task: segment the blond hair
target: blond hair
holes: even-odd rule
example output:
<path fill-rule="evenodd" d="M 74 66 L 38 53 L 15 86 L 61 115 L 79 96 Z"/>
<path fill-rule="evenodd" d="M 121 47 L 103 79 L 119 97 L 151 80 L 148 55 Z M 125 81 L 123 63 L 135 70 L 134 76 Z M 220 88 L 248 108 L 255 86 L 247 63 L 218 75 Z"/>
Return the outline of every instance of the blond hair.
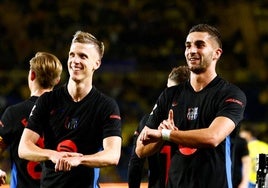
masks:
<path fill-rule="evenodd" d="M 30 69 L 35 72 L 37 81 L 41 87 L 46 88 L 44 89 L 51 88 L 52 88 L 59 82 L 62 71 L 62 65 L 59 59 L 54 55 L 50 53 L 44 52 L 37 52 L 34 57 L 30 60 Z"/>
<path fill-rule="evenodd" d="M 95 47 L 98 53 L 99 53 L 100 59 L 103 57 L 104 53 L 104 43 L 98 40 L 91 34 L 87 32 L 79 31 L 77 31 L 73 37 L 72 42 L 73 43 L 77 42 L 80 43 L 84 43 L 93 44 Z"/>

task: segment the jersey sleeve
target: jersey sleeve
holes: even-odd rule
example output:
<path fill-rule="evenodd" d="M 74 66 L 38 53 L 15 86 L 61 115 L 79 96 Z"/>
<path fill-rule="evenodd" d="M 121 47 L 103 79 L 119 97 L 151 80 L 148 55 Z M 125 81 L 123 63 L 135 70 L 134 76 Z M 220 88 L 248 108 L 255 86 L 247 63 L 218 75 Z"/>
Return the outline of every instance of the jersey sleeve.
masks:
<path fill-rule="evenodd" d="M 111 136 L 117 136 L 121 137 L 121 122 L 120 111 L 118 105 L 114 99 L 110 98 L 107 97 L 105 103 L 103 103 L 103 113 L 102 118 L 104 130 L 103 128 L 103 138 L 105 138 Z"/>
<path fill-rule="evenodd" d="M 236 125 L 238 125 L 239 121 L 240 123 L 244 117 L 244 113 L 247 101 L 244 92 L 237 87 L 233 85 L 227 88 L 229 89 L 222 90 L 221 93 L 223 100 L 220 101 L 222 101 L 219 108 L 220 108 L 217 114 L 217 116 L 222 116 L 230 118 L 235 124 Z"/>
<path fill-rule="evenodd" d="M 38 98 L 33 107 L 30 113 L 27 126 L 25 127 L 29 129 L 30 129 L 35 132 L 39 134 L 40 136 L 43 135 L 43 125 L 46 121 L 47 118 L 45 118 L 45 112 L 47 111 L 46 108 L 47 108 L 45 104 L 44 106 L 46 99 L 46 94 L 44 94 Z"/>

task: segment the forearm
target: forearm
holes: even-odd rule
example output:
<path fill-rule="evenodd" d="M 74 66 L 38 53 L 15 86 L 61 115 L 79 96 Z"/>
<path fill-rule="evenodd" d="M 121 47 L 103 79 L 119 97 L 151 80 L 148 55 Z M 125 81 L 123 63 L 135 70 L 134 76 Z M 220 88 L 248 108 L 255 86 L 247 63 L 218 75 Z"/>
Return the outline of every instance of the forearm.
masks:
<path fill-rule="evenodd" d="M 245 156 L 242 159 L 242 177 L 241 184 L 247 185 L 249 181 L 250 172 L 251 164 L 251 159 L 249 155 Z"/>
<path fill-rule="evenodd" d="M 104 139 L 103 144 L 104 148 L 103 150 L 96 153 L 95 154 L 85 155 L 81 157 L 80 164 L 83 165 L 90 167 L 100 167 L 113 166 L 118 164 L 120 158 L 121 152 L 121 148 L 122 140 L 120 137 L 116 136 L 112 136 Z"/>
<path fill-rule="evenodd" d="M 170 141 L 176 144 L 185 146 L 190 147 L 196 148 L 205 147 L 213 147 L 217 146 L 218 142 L 216 142 L 214 136 L 209 134 L 209 132 L 205 129 L 199 129 L 197 130 L 189 130 L 185 131 L 177 130 L 173 130 L 171 131 L 169 141 Z"/>
<path fill-rule="evenodd" d="M 49 157 L 53 151 L 52 150 L 44 149 L 41 148 L 35 145 L 35 144 L 25 142 L 27 143 L 23 144 L 20 144 L 18 149 L 19 157 L 30 161 L 37 161 L 37 162 L 49 160 Z"/>
<path fill-rule="evenodd" d="M 207 147 L 216 147 L 232 132 L 235 127 L 233 121 L 228 118 L 222 117 L 217 117 L 213 121 L 208 128 L 189 130 L 184 131 L 182 130 L 172 130 L 170 134 L 170 141 L 176 143 L 176 144 L 194 148 Z"/>
<path fill-rule="evenodd" d="M 100 152 L 90 155 L 84 155 L 81 159 L 81 165 L 84 165 L 90 167 L 99 167 L 114 166 L 118 164 L 120 157 L 120 153 L 112 151 L 109 152 L 105 151 L 100 151 Z"/>
<path fill-rule="evenodd" d="M 45 149 L 43 149 L 36 145 L 36 144 L 40 137 L 38 134 L 29 129 L 25 128 L 21 137 L 20 143 L 19 144 L 18 151 L 19 157 L 27 160 L 34 161 L 38 161 L 36 162 L 42 161 L 49 160 L 53 153 L 53 152 L 57 152 L 56 151 Z"/>
<path fill-rule="evenodd" d="M 143 141 L 142 142 L 139 136 L 136 143 L 136 147 L 135 151 L 138 156 L 138 157 L 142 158 L 147 157 L 151 155 L 152 155 L 158 151 L 159 151 L 162 146 L 164 142 L 165 141 L 160 140 L 156 142 L 148 143 L 147 143 Z"/>

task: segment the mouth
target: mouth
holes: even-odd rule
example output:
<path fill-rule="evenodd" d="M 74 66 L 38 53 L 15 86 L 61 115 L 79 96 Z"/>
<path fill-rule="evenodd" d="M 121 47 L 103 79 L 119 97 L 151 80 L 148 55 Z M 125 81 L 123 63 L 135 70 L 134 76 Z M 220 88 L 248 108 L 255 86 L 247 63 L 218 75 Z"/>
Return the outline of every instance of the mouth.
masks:
<path fill-rule="evenodd" d="M 188 58 L 188 62 L 193 63 L 194 63 L 200 60 L 200 58 L 194 57 L 190 57 L 192 58 Z"/>
<path fill-rule="evenodd" d="M 83 70 L 82 69 L 82 67 L 76 66 L 71 66 L 71 68 L 70 66 L 71 70 L 75 72 Z"/>

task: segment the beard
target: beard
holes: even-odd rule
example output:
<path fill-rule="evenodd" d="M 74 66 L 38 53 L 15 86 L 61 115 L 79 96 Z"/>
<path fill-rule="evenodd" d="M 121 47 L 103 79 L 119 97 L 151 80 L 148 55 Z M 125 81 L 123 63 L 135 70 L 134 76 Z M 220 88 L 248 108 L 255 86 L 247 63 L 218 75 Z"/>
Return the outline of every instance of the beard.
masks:
<path fill-rule="evenodd" d="M 190 71 L 196 74 L 200 74 L 205 72 L 206 70 L 206 66 L 205 66 L 199 65 L 201 66 L 194 66 L 190 67 Z"/>

